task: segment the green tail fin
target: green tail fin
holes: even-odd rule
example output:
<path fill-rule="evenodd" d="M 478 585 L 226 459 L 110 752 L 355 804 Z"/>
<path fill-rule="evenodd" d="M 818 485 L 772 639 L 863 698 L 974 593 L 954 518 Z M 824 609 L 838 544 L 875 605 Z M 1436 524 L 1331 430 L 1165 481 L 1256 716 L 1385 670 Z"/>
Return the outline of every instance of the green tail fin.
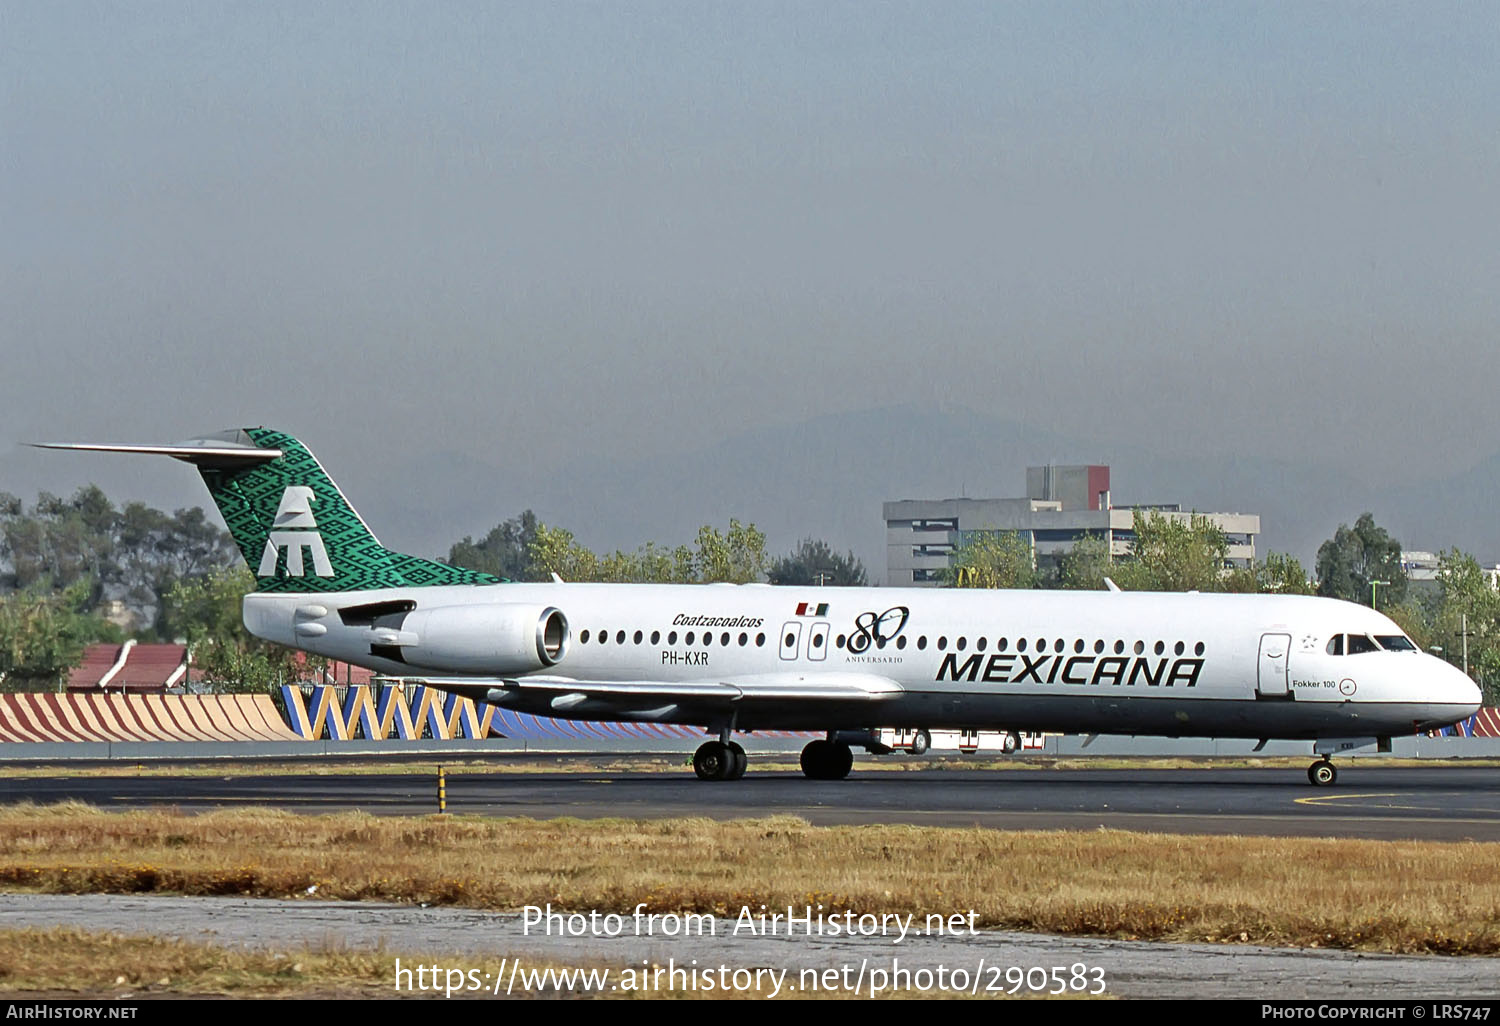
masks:
<path fill-rule="evenodd" d="M 250 428 L 217 436 L 224 443 L 282 451 L 280 457 L 260 462 L 194 460 L 230 531 L 257 580 L 258 592 L 334 592 L 417 586 L 497 583 L 499 578 L 384 549 L 312 455 L 294 436 L 265 428 Z"/>

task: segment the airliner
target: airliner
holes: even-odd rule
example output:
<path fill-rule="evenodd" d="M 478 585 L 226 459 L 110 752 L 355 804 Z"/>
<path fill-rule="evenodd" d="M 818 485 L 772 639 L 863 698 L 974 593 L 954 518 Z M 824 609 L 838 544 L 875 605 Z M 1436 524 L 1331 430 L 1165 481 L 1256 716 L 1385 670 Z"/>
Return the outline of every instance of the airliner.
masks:
<path fill-rule="evenodd" d="M 41 442 L 42 447 L 166 455 L 196 465 L 258 584 L 243 600 L 244 626 L 259 638 L 518 711 L 552 717 L 693 725 L 710 736 L 693 757 L 700 780 L 739 780 L 749 760 L 734 735 L 761 729 L 823 732 L 801 751 L 801 768 L 809 779 L 838 780 L 851 773 L 852 749 L 879 728 L 972 729 L 1313 741 L 1310 783 L 1326 787 L 1338 778 L 1330 755 L 1457 722 L 1477 712 L 1481 693 L 1464 673 L 1416 647 L 1393 621 L 1372 609 L 1339 600 L 1302 596 L 1177 593 L 775 587 L 762 584 L 673 585 L 515 582 L 385 549 L 304 445 L 289 434 L 261 427 L 234 430 L 169 446 Z"/>

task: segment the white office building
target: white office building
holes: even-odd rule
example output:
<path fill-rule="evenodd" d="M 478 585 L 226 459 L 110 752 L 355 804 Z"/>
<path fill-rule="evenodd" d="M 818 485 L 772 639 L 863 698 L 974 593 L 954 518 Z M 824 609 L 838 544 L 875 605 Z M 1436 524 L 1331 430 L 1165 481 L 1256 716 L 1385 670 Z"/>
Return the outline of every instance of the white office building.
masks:
<path fill-rule="evenodd" d="M 1015 532 L 1030 541 L 1038 567 L 1048 567 L 1086 536 L 1105 540 L 1113 557 L 1127 555 L 1134 538 L 1134 514 L 1137 509 L 1186 522 L 1195 516 L 1204 517 L 1225 533 L 1229 543 L 1228 557 L 1234 565 L 1247 566 L 1256 559 L 1255 540 L 1261 529 L 1258 514 L 1184 512 L 1178 504 L 1114 506 L 1111 501 L 1109 466 L 1096 465 L 1028 467 L 1026 497 L 1003 499 L 905 499 L 882 504 L 887 528 L 887 584 L 891 586 L 937 586 L 956 549 L 970 532 Z"/>

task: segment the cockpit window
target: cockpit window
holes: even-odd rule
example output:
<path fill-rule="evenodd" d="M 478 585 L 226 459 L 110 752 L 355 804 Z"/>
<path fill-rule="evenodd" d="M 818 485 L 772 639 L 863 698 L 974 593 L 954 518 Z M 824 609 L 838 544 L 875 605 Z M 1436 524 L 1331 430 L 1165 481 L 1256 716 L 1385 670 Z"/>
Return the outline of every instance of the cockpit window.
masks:
<path fill-rule="evenodd" d="M 1416 647 L 1409 639 L 1402 635 L 1377 635 L 1376 639 L 1384 650 L 1391 651 L 1417 651 Z"/>
<path fill-rule="evenodd" d="M 1346 652 L 1350 655 L 1379 651 L 1379 648 L 1373 640 L 1366 635 L 1358 634 L 1349 634 L 1347 638 Z"/>
<path fill-rule="evenodd" d="M 1343 643 L 1345 637 L 1341 634 L 1336 634 L 1329 641 L 1326 649 L 1327 653 L 1331 655 L 1340 656 L 1344 654 Z"/>

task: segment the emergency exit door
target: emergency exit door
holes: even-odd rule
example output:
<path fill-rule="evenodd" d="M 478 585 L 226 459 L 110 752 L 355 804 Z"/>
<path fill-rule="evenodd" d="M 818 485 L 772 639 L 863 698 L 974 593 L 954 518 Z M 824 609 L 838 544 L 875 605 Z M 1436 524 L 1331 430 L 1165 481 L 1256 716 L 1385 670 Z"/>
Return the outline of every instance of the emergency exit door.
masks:
<path fill-rule="evenodd" d="M 1257 693 L 1262 697 L 1287 697 L 1289 693 L 1289 655 L 1291 636 L 1287 634 L 1264 634 L 1260 643 Z"/>
<path fill-rule="evenodd" d="M 785 624 L 782 630 L 780 642 L 780 659 L 785 660 L 794 660 L 799 656 L 800 641 L 802 630 L 802 623 L 798 621 L 790 621 Z"/>

